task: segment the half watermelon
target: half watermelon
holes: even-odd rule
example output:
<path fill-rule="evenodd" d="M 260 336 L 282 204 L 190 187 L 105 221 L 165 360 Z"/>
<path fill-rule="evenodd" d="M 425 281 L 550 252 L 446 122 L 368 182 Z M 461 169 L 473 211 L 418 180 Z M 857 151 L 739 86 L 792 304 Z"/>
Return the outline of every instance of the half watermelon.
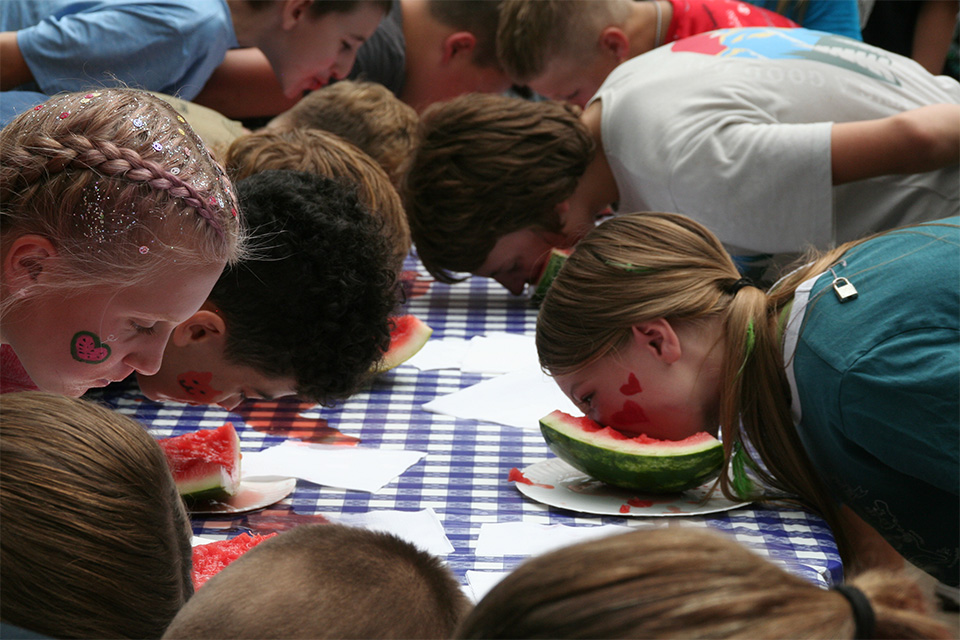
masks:
<path fill-rule="evenodd" d="M 417 317 L 410 314 L 395 317 L 391 319 L 393 326 L 390 336 L 390 347 L 381 360 L 373 370 L 377 373 L 381 373 L 392 369 L 413 357 L 424 345 L 432 334 L 433 329 Z"/>
<path fill-rule="evenodd" d="M 539 304 L 543 299 L 561 267 L 564 265 L 572 250 L 570 249 L 562 249 L 554 247 L 551 251 L 550 256 L 544 267 L 539 279 L 535 290 L 531 298 L 535 304 Z"/>
<path fill-rule="evenodd" d="M 279 534 L 271 533 L 264 535 L 251 535 L 245 532 L 231 539 L 223 540 L 195 546 L 192 551 L 192 579 L 195 590 L 199 588 L 208 580 L 247 551 L 265 540 Z"/>
<path fill-rule="evenodd" d="M 565 462 L 596 479 L 609 484 L 646 493 L 673 493 L 696 487 L 718 476 L 723 463 L 722 443 L 704 431 L 679 441 L 657 440 L 643 435 L 631 437 L 609 427 L 603 427 L 587 417 L 574 417 L 557 410 L 540 420 L 541 432 L 552 451 Z"/>
<path fill-rule="evenodd" d="M 184 498 L 193 501 L 220 498 L 236 494 L 240 484 L 240 461 L 241 455 L 239 438 L 232 424 L 227 423 L 216 429 L 204 430 L 159 440 L 159 444 L 165 453 L 179 492 Z"/>

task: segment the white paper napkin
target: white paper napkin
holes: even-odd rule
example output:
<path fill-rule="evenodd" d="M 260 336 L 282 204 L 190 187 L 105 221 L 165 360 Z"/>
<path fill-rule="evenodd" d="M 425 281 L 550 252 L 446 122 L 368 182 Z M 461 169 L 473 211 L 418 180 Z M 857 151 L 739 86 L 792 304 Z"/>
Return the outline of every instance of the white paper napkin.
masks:
<path fill-rule="evenodd" d="M 312 444 L 289 440 L 281 444 L 258 452 L 244 452 L 242 460 L 242 477 L 271 476 L 292 477 L 306 480 L 321 485 L 376 493 L 387 484 L 425 456 L 426 452 Z"/>
<path fill-rule="evenodd" d="M 482 599 L 492 588 L 506 577 L 511 572 L 480 571 L 466 570 L 466 576 L 468 589 L 466 593 L 475 603 Z"/>
<path fill-rule="evenodd" d="M 347 513 L 332 517 L 331 519 L 342 524 L 391 533 L 434 555 L 443 556 L 451 553 L 455 550 L 446 535 L 436 512 L 431 508 L 418 511 L 379 510 L 359 513 Z"/>
<path fill-rule="evenodd" d="M 582 414 L 576 407 L 560 390 L 556 383 L 537 367 L 533 369 L 528 368 L 487 380 L 448 395 L 441 396 L 422 406 L 425 410 L 461 418 L 486 421 L 529 430 L 539 430 L 539 419 L 557 409 L 576 415 Z"/>
<path fill-rule="evenodd" d="M 445 338 L 441 339 L 430 339 L 417 353 L 404 363 L 423 371 L 441 369 L 459 369 L 469 346 L 469 341 L 461 338 Z"/>
<path fill-rule="evenodd" d="M 463 372 L 503 374 L 515 371 L 540 369 L 534 336 L 512 333 L 492 333 L 482 336 L 478 336 L 471 339 L 460 368 Z"/>
<path fill-rule="evenodd" d="M 536 556 L 558 548 L 584 541 L 632 531 L 636 528 L 620 525 L 579 526 L 551 525 L 523 522 L 507 522 L 503 523 L 484 523 L 481 527 L 475 552 L 477 556 Z"/>

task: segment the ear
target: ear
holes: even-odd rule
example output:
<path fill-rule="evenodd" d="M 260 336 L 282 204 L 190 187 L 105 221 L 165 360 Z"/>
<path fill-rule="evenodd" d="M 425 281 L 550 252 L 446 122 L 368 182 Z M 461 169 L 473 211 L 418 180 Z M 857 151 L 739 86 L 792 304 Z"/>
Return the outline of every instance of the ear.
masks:
<path fill-rule="evenodd" d="M 471 32 L 461 31 L 452 34 L 446 37 L 443 42 L 442 63 L 448 63 L 457 56 L 461 56 L 460 59 L 469 62 L 472 60 L 472 53 L 476 46 L 476 38 Z"/>
<path fill-rule="evenodd" d="M 630 42 L 627 36 L 619 27 L 613 26 L 608 26 L 601 32 L 598 43 L 600 49 L 604 54 L 613 56 L 618 64 L 629 58 Z"/>
<path fill-rule="evenodd" d="M 204 308 L 206 304 L 185 321 L 174 328 L 171 338 L 172 343 L 176 346 L 183 347 L 198 344 L 202 342 L 219 341 L 224 340 L 226 336 L 226 325 L 222 317 L 211 309 Z"/>
<path fill-rule="evenodd" d="M 666 364 L 672 364 L 679 360 L 682 354 L 680 341 L 670 322 L 663 318 L 636 325 L 632 328 L 633 338 L 641 348 L 648 351 L 654 358 Z"/>
<path fill-rule="evenodd" d="M 7 288 L 8 295 L 15 295 L 40 281 L 50 270 L 51 260 L 57 258 L 58 253 L 52 242 L 44 236 L 33 234 L 26 234 L 16 238 L 9 246 L 3 258 L 3 283 Z"/>
<path fill-rule="evenodd" d="M 309 10 L 313 0 L 285 0 L 281 9 L 281 26 L 283 30 L 289 30 L 309 14 Z"/>

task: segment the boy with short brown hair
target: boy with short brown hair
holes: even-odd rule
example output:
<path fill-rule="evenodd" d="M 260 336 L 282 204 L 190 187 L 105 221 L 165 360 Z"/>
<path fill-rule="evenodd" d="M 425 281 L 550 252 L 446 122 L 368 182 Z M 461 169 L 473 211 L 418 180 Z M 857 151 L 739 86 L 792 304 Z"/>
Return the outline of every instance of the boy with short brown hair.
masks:
<path fill-rule="evenodd" d="M 497 52 L 504 69 L 515 83 L 528 86 L 539 94 L 553 99 L 566 100 L 583 107 L 614 68 L 623 61 L 679 39 L 714 29 L 756 26 L 797 27 L 796 23 L 774 12 L 737 0 L 504 0 L 501 7 L 497 38 Z"/>
<path fill-rule="evenodd" d="M 301 525 L 257 545 L 208 581 L 181 610 L 163 636 L 168 639 L 245 638 L 449 638 L 471 605 L 451 572 L 438 558 L 391 534 L 334 524 L 319 525 Z"/>
<path fill-rule="evenodd" d="M 398 194 L 383 169 L 371 157 L 349 142 L 332 133 L 315 129 L 279 129 L 269 128 L 241 137 L 234 141 L 224 155 L 224 165 L 232 180 L 237 181 L 265 170 L 285 170 L 300 171 L 341 180 L 356 187 L 358 199 L 375 216 L 381 219 L 392 257 L 391 266 L 399 271 L 411 247 L 411 235 L 405 212 Z"/>
<path fill-rule="evenodd" d="M 559 118 L 545 135 L 542 122 L 554 119 L 555 106 L 495 96 L 465 96 L 435 106 L 423 114 L 417 149 L 404 182 L 404 202 L 420 257 L 432 273 L 467 271 L 495 279 L 516 294 L 537 280 L 550 246 L 572 245 L 595 225 L 597 217 L 616 202 L 619 211 L 670 211 L 690 216 L 713 230 L 732 254 L 747 262 L 763 256 L 797 253 L 810 245 L 823 247 L 896 226 L 957 215 L 960 197 L 955 171 L 960 152 L 960 84 L 949 78 L 932 76 L 913 61 L 851 39 L 803 29 L 748 28 L 712 31 L 681 40 L 625 62 L 610 75 L 580 118 Z M 590 140 L 600 151 L 591 157 L 576 140 Z M 521 200 L 524 186 L 538 197 Z"/>
<path fill-rule="evenodd" d="M 397 188 L 401 176 L 400 165 L 412 151 L 418 116 L 414 109 L 397 98 L 383 85 L 371 82 L 357 82 L 344 80 L 310 93 L 290 109 L 271 120 L 266 127 L 270 129 L 308 128 L 328 131 L 355 145 L 379 163 Z"/>

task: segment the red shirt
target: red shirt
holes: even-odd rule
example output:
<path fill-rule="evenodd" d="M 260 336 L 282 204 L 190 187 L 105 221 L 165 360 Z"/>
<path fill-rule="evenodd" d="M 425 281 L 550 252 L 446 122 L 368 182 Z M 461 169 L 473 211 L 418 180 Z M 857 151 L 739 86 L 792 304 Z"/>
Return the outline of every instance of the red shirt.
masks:
<path fill-rule="evenodd" d="M 0 346 L 0 394 L 11 392 L 28 391 L 38 389 L 22 366 L 18 358 L 10 345 L 4 344 Z"/>
<path fill-rule="evenodd" d="M 673 7 L 673 16 L 661 44 L 667 43 L 712 30 L 743 27 L 778 27 L 795 28 L 800 25 L 777 13 L 737 0 L 669 0 Z"/>

